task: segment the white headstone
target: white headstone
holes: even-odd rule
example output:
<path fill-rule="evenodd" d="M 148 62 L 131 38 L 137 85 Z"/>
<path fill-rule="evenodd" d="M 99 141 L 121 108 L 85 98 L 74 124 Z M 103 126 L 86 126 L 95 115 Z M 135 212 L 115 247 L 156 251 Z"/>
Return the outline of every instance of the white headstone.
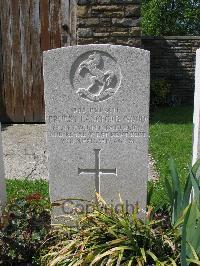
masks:
<path fill-rule="evenodd" d="M 5 177 L 4 167 L 3 156 L 3 149 L 2 145 L 1 128 L 1 123 L 0 125 L 0 207 L 5 204 L 6 200 L 6 194 Z"/>
<path fill-rule="evenodd" d="M 149 109 L 150 58 L 149 52 L 141 49 L 121 46 L 107 45 L 88 45 L 84 46 L 76 46 L 52 50 L 44 53 L 44 73 L 48 153 L 49 159 L 49 169 L 50 193 L 52 201 L 67 198 L 72 198 L 90 200 L 94 198 L 96 190 L 108 203 L 119 204 L 119 195 L 127 206 L 138 202 L 143 209 L 146 205 L 148 162 L 148 143 Z"/>
<path fill-rule="evenodd" d="M 193 138 L 193 155 L 192 164 L 194 165 L 197 160 L 200 159 L 200 49 L 198 49 L 196 53 L 196 61 L 195 80 L 195 85 L 194 104 L 194 108 L 193 123 L 194 127 Z"/>

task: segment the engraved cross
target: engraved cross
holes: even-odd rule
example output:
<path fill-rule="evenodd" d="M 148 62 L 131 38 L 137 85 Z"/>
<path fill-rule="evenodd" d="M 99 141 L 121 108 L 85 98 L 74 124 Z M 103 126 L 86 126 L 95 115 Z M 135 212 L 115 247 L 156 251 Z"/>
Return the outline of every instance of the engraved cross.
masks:
<path fill-rule="evenodd" d="M 94 174 L 95 176 L 95 184 L 96 192 L 100 194 L 100 178 L 102 174 L 112 174 L 117 175 L 117 169 L 101 169 L 100 164 L 100 155 L 101 149 L 94 149 L 95 155 L 95 169 L 82 169 L 78 168 L 78 175 L 83 174 Z"/>

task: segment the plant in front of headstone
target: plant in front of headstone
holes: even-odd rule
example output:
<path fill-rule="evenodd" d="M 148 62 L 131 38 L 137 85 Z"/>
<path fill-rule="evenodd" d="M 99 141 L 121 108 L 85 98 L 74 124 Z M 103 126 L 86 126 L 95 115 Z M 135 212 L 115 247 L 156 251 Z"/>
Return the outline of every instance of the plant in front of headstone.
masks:
<path fill-rule="evenodd" d="M 181 229 L 181 257 L 180 255 L 181 261 L 181 265 L 184 266 L 191 265 L 190 262 L 193 265 L 200 265 L 200 240 L 199 236 L 200 228 L 200 208 L 199 203 L 195 200 L 193 200 L 186 209 L 183 215 L 183 219 L 180 219 Z M 177 226 L 179 226 L 180 228 L 179 222 Z"/>
<path fill-rule="evenodd" d="M 195 183 L 198 182 L 199 178 L 197 175 L 199 167 L 200 167 L 200 161 L 196 161 L 198 162 L 191 168 L 189 168 L 189 173 L 186 179 L 185 185 L 183 189 L 183 191 L 180 182 L 180 178 L 178 174 L 176 166 L 174 161 L 171 157 L 169 160 L 169 164 L 170 172 L 172 179 L 170 184 L 170 182 L 166 177 L 165 180 L 165 187 L 169 200 L 169 201 L 171 208 L 171 221 L 172 225 L 175 225 L 180 218 L 181 218 L 186 207 L 188 207 L 190 200 L 191 193 L 194 194 L 194 198 L 199 198 L 200 196 L 200 190 L 199 185 Z"/>
<path fill-rule="evenodd" d="M 35 193 L 21 198 L 13 199 L 8 202 L 2 215 L 2 222 L 0 225 L 0 264 L 2 263 L 6 265 L 8 264 L 33 263 L 34 261 L 34 256 L 37 256 L 37 251 L 49 229 L 50 224 L 50 220 L 49 205 L 48 200 L 44 199 L 39 193 Z"/>
<path fill-rule="evenodd" d="M 93 211 L 89 213 L 82 213 L 76 216 L 77 227 L 60 226 L 56 226 L 49 238 L 46 242 L 41 253 L 43 255 L 41 261 L 41 265 L 156 265 L 179 265 L 180 243 L 180 237 L 177 229 L 162 227 L 162 221 L 149 219 L 150 215 L 151 209 L 147 212 L 147 220 L 138 218 L 138 205 L 135 206 L 133 213 L 128 213 L 125 208 L 125 204 L 121 203 L 120 208 L 116 209 L 112 206 L 107 205 L 101 197 L 98 197 L 98 204 L 93 204 Z"/>
<path fill-rule="evenodd" d="M 200 253 L 200 239 L 199 237 L 200 227 L 200 180 L 198 175 L 198 171 L 200 164 L 200 160 L 191 168 L 189 168 L 189 172 L 183 191 L 181 189 L 179 176 L 174 162 L 171 158 L 170 161 L 170 170 L 172 178 L 172 182 L 171 185 L 166 177 L 165 184 L 171 207 L 171 222 L 174 227 L 180 229 L 181 239 L 181 265 L 184 266 L 189 265 L 190 261 L 196 263 L 198 260 L 198 266 L 200 263 L 200 259 L 199 261 Z"/>

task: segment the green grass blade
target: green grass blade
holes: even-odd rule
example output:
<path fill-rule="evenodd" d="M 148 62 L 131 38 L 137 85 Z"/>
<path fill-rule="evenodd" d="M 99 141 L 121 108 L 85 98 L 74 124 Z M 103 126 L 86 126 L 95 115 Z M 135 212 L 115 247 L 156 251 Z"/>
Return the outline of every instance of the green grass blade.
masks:
<path fill-rule="evenodd" d="M 107 256 L 110 256 L 111 255 L 117 251 L 128 250 L 128 249 L 130 250 L 131 248 L 124 246 L 120 247 L 116 247 L 111 249 L 107 251 L 102 254 L 97 255 L 91 263 L 90 265 L 92 266 L 93 265 L 97 262 L 103 258 Z"/>
<path fill-rule="evenodd" d="M 195 265 L 200 265 L 200 261 L 198 260 L 190 259 L 186 260 L 190 263 L 190 262 Z"/>
<path fill-rule="evenodd" d="M 182 229 L 182 233 L 181 248 L 181 266 L 185 266 L 189 265 L 187 263 L 186 252 L 187 236 L 187 225 L 189 218 L 192 205 L 190 203 L 190 205 L 186 213 Z"/>
<path fill-rule="evenodd" d="M 142 257 L 145 262 L 147 262 L 146 257 L 146 256 L 144 248 L 139 249 L 141 250 Z"/>
<path fill-rule="evenodd" d="M 194 194 L 193 197 L 194 195 L 194 200 L 196 200 L 199 204 L 200 196 L 200 191 L 198 183 L 199 182 L 195 177 L 191 169 L 192 168 L 189 168 L 190 176 L 192 184 L 193 190 L 194 190 Z"/>
<path fill-rule="evenodd" d="M 193 246 L 189 243 L 188 244 L 192 252 L 193 256 L 195 259 L 196 260 L 198 260 L 198 256 Z"/>
<path fill-rule="evenodd" d="M 183 199 L 182 206 L 184 210 L 188 205 L 190 201 L 190 197 L 192 189 L 192 184 L 190 176 L 190 173 L 187 178 L 186 183 L 184 189 L 183 195 Z"/>
<path fill-rule="evenodd" d="M 176 262 L 171 258 L 169 260 L 171 261 L 172 265 L 173 266 L 177 266 Z"/>
<path fill-rule="evenodd" d="M 158 259 L 152 252 L 148 250 L 146 253 L 152 258 L 155 262 L 159 260 Z"/>
<path fill-rule="evenodd" d="M 153 184 L 151 184 L 147 194 L 147 206 L 150 206 L 151 200 L 153 195 L 154 189 Z"/>
<path fill-rule="evenodd" d="M 180 181 L 177 170 L 174 160 L 171 157 L 169 160 L 169 167 L 172 179 L 172 186 L 174 198 L 174 215 L 174 219 L 173 223 L 176 223 L 177 220 L 181 214 L 182 210 L 182 194 L 180 185 Z"/>
<path fill-rule="evenodd" d="M 127 265 L 127 266 L 131 266 L 133 262 L 134 258 L 133 256 L 129 261 Z"/>
<path fill-rule="evenodd" d="M 168 178 L 165 177 L 164 181 L 165 179 L 165 187 L 167 194 L 168 197 L 170 202 L 170 205 L 173 206 L 173 190 L 171 185 L 168 179 Z"/>

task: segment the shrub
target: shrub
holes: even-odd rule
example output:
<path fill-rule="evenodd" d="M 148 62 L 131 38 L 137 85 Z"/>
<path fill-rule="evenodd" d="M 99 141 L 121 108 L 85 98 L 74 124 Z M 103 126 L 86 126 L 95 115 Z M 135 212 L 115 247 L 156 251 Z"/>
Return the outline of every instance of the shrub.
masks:
<path fill-rule="evenodd" d="M 37 251 L 41 244 L 44 240 L 44 238 L 48 231 L 50 226 L 50 220 L 49 205 L 47 200 L 43 198 L 40 194 L 36 193 L 20 198 L 11 200 L 7 205 L 5 209 L 1 218 L 0 229 L 0 265 L 3 261 L 3 265 L 26 262 L 33 263 L 34 259 L 37 255 Z"/>
<path fill-rule="evenodd" d="M 200 160 L 191 168 L 189 168 L 189 173 L 184 187 L 182 192 L 180 184 L 180 178 L 174 161 L 170 158 L 170 170 L 172 179 L 171 184 L 167 178 L 165 180 L 165 185 L 170 204 L 171 210 L 171 223 L 176 227 L 180 227 L 182 237 L 181 242 L 181 265 L 184 266 L 189 265 L 188 261 L 196 261 L 200 255 L 200 242 L 199 238 L 200 226 L 200 183 L 199 174 Z M 194 199 L 191 201 L 191 197 Z"/>
<path fill-rule="evenodd" d="M 160 265 L 159 261 L 163 263 L 162 265 L 169 265 L 170 262 L 176 265 L 175 261 L 178 261 L 180 250 L 180 240 L 179 231 L 175 230 L 171 227 L 167 228 L 163 226 L 163 220 L 145 220 L 138 218 L 138 210 L 137 206 L 132 214 L 125 212 L 123 205 L 117 213 L 112 206 L 109 206 L 99 197 L 99 204 L 94 204 L 92 213 L 78 215 L 76 222 L 78 227 L 58 226 L 54 228 L 50 237 L 42 251 L 42 265 L 154 265 L 152 264 Z M 147 216 L 150 217 L 150 209 Z"/>

